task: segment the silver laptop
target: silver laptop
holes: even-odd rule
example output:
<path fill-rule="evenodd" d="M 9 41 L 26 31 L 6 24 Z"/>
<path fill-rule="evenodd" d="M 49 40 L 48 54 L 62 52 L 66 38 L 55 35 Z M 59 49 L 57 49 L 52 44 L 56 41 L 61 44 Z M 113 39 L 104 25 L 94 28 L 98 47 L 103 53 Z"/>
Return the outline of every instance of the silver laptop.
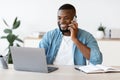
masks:
<path fill-rule="evenodd" d="M 12 58 L 13 59 L 13 63 L 15 70 L 25 71 L 38 72 L 48 73 L 54 71 L 58 69 L 57 67 L 48 67 L 46 60 L 45 51 L 43 48 L 35 48 L 21 47 L 12 47 L 14 46 L 10 47 Z"/>

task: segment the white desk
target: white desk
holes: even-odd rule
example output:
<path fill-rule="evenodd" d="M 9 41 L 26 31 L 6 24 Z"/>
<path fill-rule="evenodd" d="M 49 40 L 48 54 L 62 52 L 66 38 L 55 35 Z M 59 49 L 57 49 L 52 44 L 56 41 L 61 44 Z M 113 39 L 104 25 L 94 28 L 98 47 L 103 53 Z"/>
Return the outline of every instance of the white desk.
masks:
<path fill-rule="evenodd" d="M 9 69 L 0 69 L 0 80 L 120 80 L 120 73 L 109 73 L 93 74 L 86 74 L 82 72 L 78 71 L 74 69 L 74 66 L 59 66 L 59 69 L 58 70 L 51 73 L 45 73 L 29 72 L 21 71 L 17 71 L 12 68 L 14 67 L 9 65 Z"/>

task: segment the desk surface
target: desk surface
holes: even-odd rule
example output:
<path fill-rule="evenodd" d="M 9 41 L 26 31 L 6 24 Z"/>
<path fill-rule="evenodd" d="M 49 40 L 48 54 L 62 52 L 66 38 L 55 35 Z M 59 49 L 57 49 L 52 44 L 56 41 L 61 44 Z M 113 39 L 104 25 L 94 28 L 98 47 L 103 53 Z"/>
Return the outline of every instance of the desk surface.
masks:
<path fill-rule="evenodd" d="M 120 80 L 120 73 L 108 73 L 92 74 L 86 74 L 77 70 L 74 69 L 74 66 L 59 66 L 59 69 L 58 70 L 51 73 L 44 73 L 32 72 L 18 71 L 14 70 L 12 65 L 9 65 L 9 69 L 0 69 L 0 80 Z M 119 67 L 120 69 L 120 66 Z"/>

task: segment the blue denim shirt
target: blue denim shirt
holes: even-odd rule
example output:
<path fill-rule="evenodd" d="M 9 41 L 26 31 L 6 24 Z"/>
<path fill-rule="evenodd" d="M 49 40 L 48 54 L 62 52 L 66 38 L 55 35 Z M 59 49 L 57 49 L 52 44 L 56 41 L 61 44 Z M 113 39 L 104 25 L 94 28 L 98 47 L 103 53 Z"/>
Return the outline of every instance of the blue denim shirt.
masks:
<path fill-rule="evenodd" d="M 59 28 L 57 28 L 55 29 L 50 31 L 45 34 L 39 44 L 40 49 L 41 48 L 45 48 L 45 51 L 48 65 L 49 64 L 53 64 L 54 61 L 58 52 L 60 45 L 62 41 L 62 37 L 63 35 L 61 31 L 60 32 Z M 90 63 L 95 64 L 101 64 L 102 62 L 102 55 L 100 51 L 97 43 L 94 37 L 88 32 L 84 30 L 80 29 L 79 29 L 77 37 L 80 41 L 88 47 L 90 48 Z M 72 50 L 74 54 L 74 64 L 77 65 L 86 65 L 86 59 L 83 55 L 81 51 L 79 50 L 75 44 L 73 44 L 73 46 Z"/>

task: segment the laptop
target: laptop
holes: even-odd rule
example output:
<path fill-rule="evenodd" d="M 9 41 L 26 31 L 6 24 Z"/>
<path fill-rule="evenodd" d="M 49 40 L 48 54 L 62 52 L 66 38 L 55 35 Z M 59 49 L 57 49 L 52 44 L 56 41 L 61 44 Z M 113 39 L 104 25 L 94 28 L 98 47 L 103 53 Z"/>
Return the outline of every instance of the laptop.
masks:
<path fill-rule="evenodd" d="M 10 48 L 13 61 L 14 69 L 16 70 L 23 71 L 38 72 L 47 73 L 52 72 L 58 69 L 57 67 L 49 67 L 47 64 L 45 52 L 45 49 L 43 48 L 37 48 L 23 47 L 15 47 L 11 46 Z"/>

